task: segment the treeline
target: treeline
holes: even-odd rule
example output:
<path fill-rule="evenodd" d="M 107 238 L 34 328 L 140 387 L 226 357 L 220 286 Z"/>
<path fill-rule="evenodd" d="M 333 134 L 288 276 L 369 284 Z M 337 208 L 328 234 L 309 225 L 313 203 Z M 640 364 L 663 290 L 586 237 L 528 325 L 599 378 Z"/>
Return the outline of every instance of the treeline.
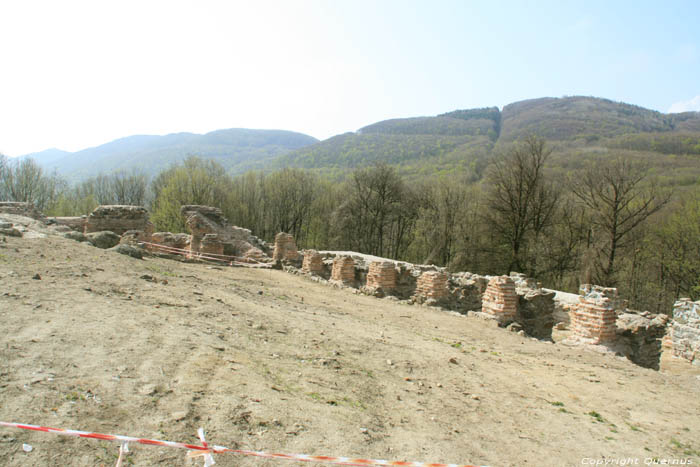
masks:
<path fill-rule="evenodd" d="M 232 178 L 217 162 L 192 157 L 149 180 L 137 172 L 100 176 L 70 187 L 53 175 L 45 175 L 30 159 L 15 164 L 0 156 L 0 198 L 32 201 L 48 215 L 79 215 L 88 213 L 99 204 L 145 204 L 158 231 L 185 232 L 180 205 L 201 204 L 220 207 L 232 224 L 252 229 L 253 233 L 270 242 L 280 230 L 293 234 L 300 248 L 350 250 L 394 259 L 445 266 L 454 271 L 468 271 L 484 274 L 502 274 L 517 270 L 540 280 L 545 287 L 575 292 L 583 282 L 618 287 L 633 308 L 668 313 L 674 300 L 682 296 L 700 299 L 700 188 L 674 192 L 659 187 L 644 164 L 608 155 L 566 175 L 548 171 L 547 162 L 551 152 L 543 140 L 531 137 L 511 146 L 492 159 L 478 180 L 469 170 L 458 176 L 426 178 L 416 183 L 401 176 L 394 167 L 380 164 L 358 169 L 341 181 L 330 180 L 310 171 L 288 168 L 269 173 L 251 172 Z"/>

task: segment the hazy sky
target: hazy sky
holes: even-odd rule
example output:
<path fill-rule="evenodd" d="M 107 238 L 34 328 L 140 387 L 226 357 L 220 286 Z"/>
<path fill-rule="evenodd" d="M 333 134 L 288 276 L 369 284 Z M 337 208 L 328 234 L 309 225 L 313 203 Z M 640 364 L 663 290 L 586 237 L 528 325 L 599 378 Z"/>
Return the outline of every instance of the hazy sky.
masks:
<path fill-rule="evenodd" d="M 432 115 L 456 109 L 504 105 L 514 101 L 544 96 L 591 95 L 627 102 L 662 111 L 700 110 L 700 1 L 468 1 L 397 1 L 375 0 L 278 1 L 52 1 L 0 1 L 0 152 L 13 156 L 54 147 L 74 151 L 133 134 L 163 134 L 181 131 L 202 133 L 223 128 L 274 128 L 303 132 L 322 139 L 387 118 Z"/>

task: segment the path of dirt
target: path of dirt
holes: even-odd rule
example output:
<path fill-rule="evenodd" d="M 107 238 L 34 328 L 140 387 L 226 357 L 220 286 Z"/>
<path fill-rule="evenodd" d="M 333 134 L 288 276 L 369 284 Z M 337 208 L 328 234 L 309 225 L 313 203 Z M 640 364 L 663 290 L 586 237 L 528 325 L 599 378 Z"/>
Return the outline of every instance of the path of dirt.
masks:
<path fill-rule="evenodd" d="M 196 442 L 196 428 L 204 426 L 209 442 L 230 447 L 309 454 L 500 465 L 580 465 L 588 459 L 638 458 L 689 459 L 700 463 L 700 370 L 674 361 L 663 373 L 641 368 L 623 359 L 523 337 L 492 326 L 489 322 L 436 309 L 362 296 L 280 271 L 214 267 L 152 258 L 137 260 L 58 237 L 0 240 L 0 420 L 182 441 Z M 116 444 L 0 428 L 0 465 L 114 465 L 118 453 Z M 134 465 L 194 465 L 182 451 L 134 445 L 127 460 Z M 218 455 L 217 466 L 307 465 L 281 461 Z M 35 447 L 29 454 L 22 450 L 23 442 Z"/>

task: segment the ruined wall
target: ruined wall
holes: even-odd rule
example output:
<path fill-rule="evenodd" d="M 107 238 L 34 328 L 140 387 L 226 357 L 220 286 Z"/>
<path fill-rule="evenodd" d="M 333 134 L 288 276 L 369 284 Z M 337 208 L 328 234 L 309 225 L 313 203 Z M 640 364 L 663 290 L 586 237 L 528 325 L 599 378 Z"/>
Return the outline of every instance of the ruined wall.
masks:
<path fill-rule="evenodd" d="M 355 262 L 350 256 L 338 256 L 334 259 L 331 274 L 331 279 L 335 281 L 342 282 L 343 284 L 350 285 L 354 284 L 355 280 Z"/>
<path fill-rule="evenodd" d="M 49 221 L 54 221 L 56 225 L 61 225 L 69 227 L 70 229 L 74 231 L 83 233 L 85 229 L 85 224 L 87 220 L 87 216 L 80 216 L 78 217 L 59 217 L 49 218 Z"/>
<path fill-rule="evenodd" d="M 397 283 L 397 276 L 395 266 L 393 262 L 385 261 L 374 261 L 370 263 L 367 275 L 366 286 L 371 289 L 381 290 L 386 293 L 395 290 Z"/>
<path fill-rule="evenodd" d="M 292 235 L 284 232 L 280 232 L 275 236 L 273 256 L 273 260 L 278 261 L 297 261 L 299 256 L 296 244 Z"/>
<path fill-rule="evenodd" d="M 111 231 L 118 235 L 123 235 L 126 231 L 133 230 L 143 231 L 148 238 L 153 232 L 153 225 L 149 220 L 149 215 L 147 210 L 141 206 L 115 205 L 103 205 L 97 207 L 87 218 L 84 225 L 84 233 L 88 233 L 104 231 Z"/>
<path fill-rule="evenodd" d="M 668 316 L 646 312 L 639 313 L 630 311 L 619 315 L 616 321 L 616 332 L 617 338 L 616 349 L 637 365 L 658 370 L 660 365 L 662 340 L 667 330 Z"/>
<path fill-rule="evenodd" d="M 25 202 L 20 202 L 2 201 L 0 204 L 0 213 L 16 215 L 32 218 L 36 220 L 43 220 L 44 218 L 43 214 L 34 207 L 33 203 Z"/>
<path fill-rule="evenodd" d="M 302 267 L 302 271 L 308 274 L 323 275 L 325 271 L 325 267 L 323 263 L 323 259 L 321 255 L 315 250 L 306 250 L 304 253 L 304 257 Z"/>
<path fill-rule="evenodd" d="M 420 276 L 417 281 L 415 293 L 413 298 L 417 303 L 437 304 L 447 299 L 449 294 L 448 283 L 448 277 L 447 273 L 440 271 L 425 271 Z"/>
<path fill-rule="evenodd" d="M 540 288 L 534 289 L 522 289 L 516 288 L 518 299 L 517 313 L 515 321 L 520 324 L 527 335 L 540 339 L 551 339 L 552 335 L 552 329 L 554 325 L 554 311 L 555 307 L 554 300 L 555 293 L 546 291 Z"/>
<path fill-rule="evenodd" d="M 215 256 L 224 254 L 224 246 L 217 234 L 206 234 L 201 238 L 199 253 L 206 255 L 211 255 Z"/>
<path fill-rule="evenodd" d="M 189 244 L 191 239 L 190 235 L 182 233 L 175 234 L 168 232 L 157 232 L 152 234 L 151 238 L 151 242 L 154 243 L 174 248 L 183 249 L 188 249 Z"/>
<path fill-rule="evenodd" d="M 616 325 L 617 315 L 616 310 L 625 310 L 625 303 L 618 297 L 617 288 L 606 288 L 598 286 L 592 286 L 587 284 L 581 286 L 581 296 L 577 305 L 573 306 L 571 313 L 571 329 L 574 337 L 595 344 L 612 343 L 616 337 Z"/>
<path fill-rule="evenodd" d="M 482 297 L 488 284 L 489 279 L 485 276 L 474 274 L 467 272 L 462 272 L 450 275 L 449 282 L 450 292 L 451 296 L 450 307 L 462 313 L 481 310 L 482 306 Z"/>
<path fill-rule="evenodd" d="M 673 320 L 671 325 L 670 334 L 671 347 L 673 356 L 684 359 L 693 364 L 700 366 L 700 301 L 691 301 L 687 298 L 682 298 L 674 303 L 673 314 Z"/>
<path fill-rule="evenodd" d="M 499 325 L 503 326 L 515 321 L 518 303 L 518 298 L 515 287 L 515 284 L 512 278 L 508 276 L 499 276 L 491 278 L 482 297 L 482 312 L 490 316 L 498 321 Z"/>

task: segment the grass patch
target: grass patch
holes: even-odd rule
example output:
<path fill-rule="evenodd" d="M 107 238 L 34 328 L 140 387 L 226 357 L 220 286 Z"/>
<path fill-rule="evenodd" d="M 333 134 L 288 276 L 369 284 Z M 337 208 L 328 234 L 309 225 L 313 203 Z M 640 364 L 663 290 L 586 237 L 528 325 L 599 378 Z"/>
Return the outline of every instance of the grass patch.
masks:
<path fill-rule="evenodd" d="M 147 265 L 146 268 L 147 269 L 153 272 L 164 276 L 173 277 L 177 277 L 177 275 L 171 271 L 166 269 L 161 268 L 155 265 Z"/>
<path fill-rule="evenodd" d="M 628 424 L 628 426 L 631 431 L 642 432 L 643 432 L 640 428 L 634 425 L 630 424 Z"/>
<path fill-rule="evenodd" d="M 693 456 L 700 456 L 700 449 L 695 449 L 689 444 L 685 444 L 675 438 L 671 438 L 670 443 L 674 449 L 681 451 L 684 455 Z"/>
<path fill-rule="evenodd" d="M 462 347 L 462 343 L 460 342 L 455 342 L 449 345 L 454 348 L 459 349 Z"/>
<path fill-rule="evenodd" d="M 550 402 L 551 405 L 559 407 L 563 407 L 564 405 L 564 403 L 559 401 L 554 401 L 556 402 Z"/>
<path fill-rule="evenodd" d="M 604 423 L 605 421 L 601 414 L 595 411 L 591 411 L 586 414 L 594 418 L 595 421 L 600 423 Z"/>

